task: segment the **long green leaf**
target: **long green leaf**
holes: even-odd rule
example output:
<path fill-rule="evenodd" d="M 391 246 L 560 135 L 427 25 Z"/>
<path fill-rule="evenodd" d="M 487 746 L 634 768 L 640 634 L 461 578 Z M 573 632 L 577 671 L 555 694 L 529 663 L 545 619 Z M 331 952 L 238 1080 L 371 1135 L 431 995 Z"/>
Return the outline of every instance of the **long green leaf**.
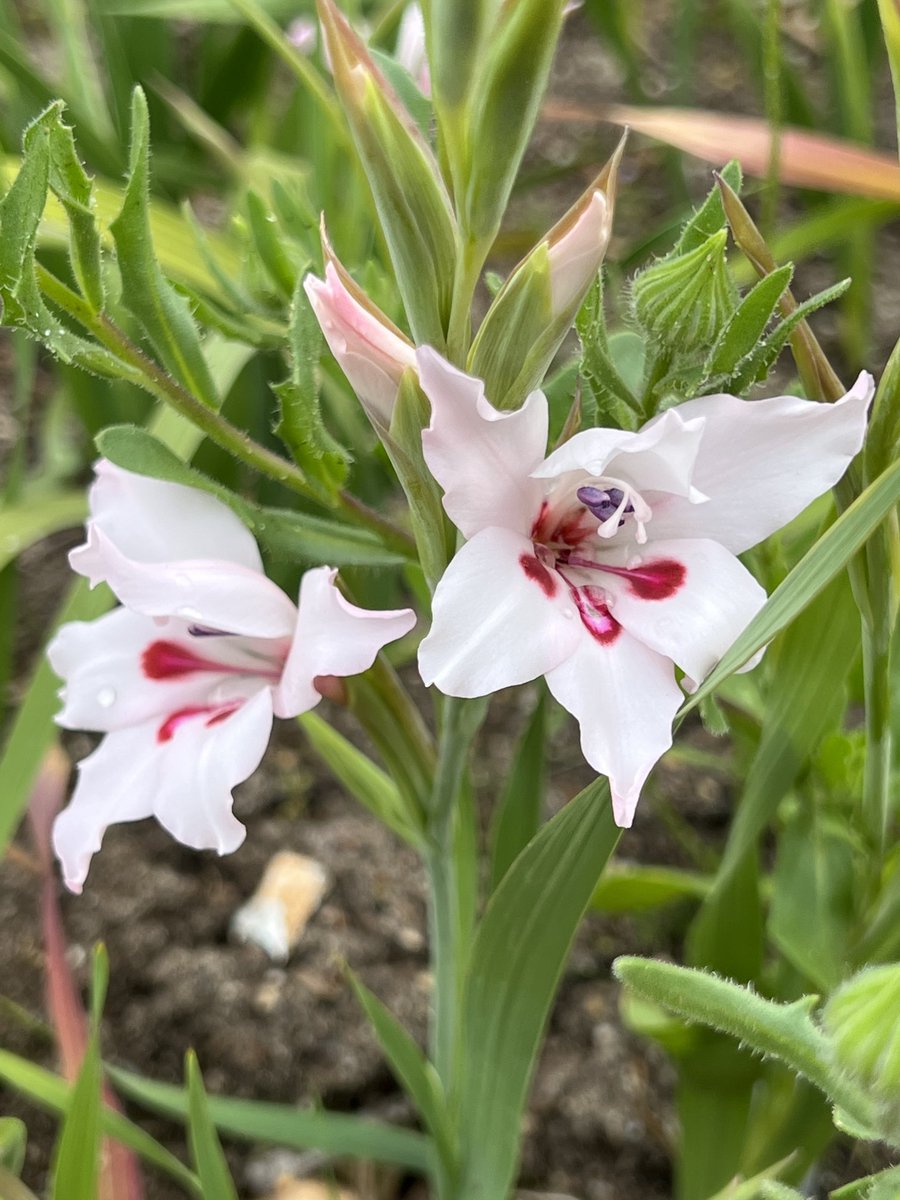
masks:
<path fill-rule="evenodd" d="M 544 750 L 546 701 L 543 691 L 539 697 L 527 727 L 516 748 L 513 764 L 503 793 L 493 817 L 491 835 L 491 887 L 495 888 L 520 852 L 534 836 L 539 828 L 544 789 Z"/>
<path fill-rule="evenodd" d="M 100 1170 L 101 1113 L 101 1062 L 95 1029 L 86 1048 L 81 1067 L 72 1092 L 56 1153 L 53 1171 L 53 1200 L 96 1200 Z"/>
<path fill-rule="evenodd" d="M 367 1118 L 234 1098 L 211 1096 L 209 1100 L 210 1113 L 216 1128 L 237 1138 L 299 1149 L 311 1149 L 391 1163 L 429 1174 L 433 1166 L 433 1152 L 431 1142 L 421 1134 Z M 180 1119 L 186 1119 L 189 1102 L 183 1089 L 149 1080 L 127 1071 L 110 1067 L 109 1072 L 118 1090 L 149 1109 Z"/>
<path fill-rule="evenodd" d="M 205 1200 L 237 1200 L 237 1193 L 210 1114 L 208 1100 L 196 1056 L 192 1050 L 186 1055 L 186 1074 L 189 1112 L 188 1131 L 192 1157 L 198 1175 Z"/>
<path fill-rule="evenodd" d="M 446 1103 L 439 1077 L 431 1064 L 409 1034 L 386 1007 L 352 972 L 349 979 L 394 1073 L 412 1099 L 435 1141 L 437 1149 L 447 1165 L 451 1160 L 451 1150 Z"/>
<path fill-rule="evenodd" d="M 514 862 L 490 900 L 475 939 L 464 991 L 462 1041 L 467 1067 L 462 1073 L 459 1109 L 460 1144 L 463 1148 L 460 1191 L 471 1200 L 493 1200 L 506 1195 L 515 1171 L 522 1113 L 544 1027 L 572 940 L 599 877 L 621 834 L 614 824 L 606 780 L 596 780 L 547 823 Z"/>
<path fill-rule="evenodd" d="M 715 883 L 697 918 L 689 938 L 691 961 L 740 979 L 756 978 L 761 963 L 763 934 L 755 856 L 757 842 L 783 799 L 830 725 L 837 721 L 843 709 L 843 685 L 858 650 L 859 618 L 845 577 L 833 580 L 772 649 L 775 660 L 760 743 L 748 772 Z"/>
<path fill-rule="evenodd" d="M 421 845 L 421 817 L 410 811 L 402 793 L 390 776 L 315 712 L 308 712 L 298 717 L 298 722 L 314 749 L 328 765 L 338 779 L 356 799 L 407 843 Z"/>
<path fill-rule="evenodd" d="M 784 628 L 812 601 L 843 568 L 900 499 L 900 461 L 896 461 L 878 477 L 841 515 L 808 552 L 771 596 L 765 605 L 681 710 L 682 715 L 695 707 L 725 679 L 737 670 Z"/>
<path fill-rule="evenodd" d="M 72 1099 L 72 1087 L 58 1076 L 5 1050 L 0 1050 L 0 1077 L 11 1089 L 25 1096 L 52 1113 L 63 1115 L 68 1112 Z M 104 1106 L 101 1111 L 101 1126 L 106 1134 L 134 1150 L 148 1163 L 160 1169 L 176 1180 L 193 1196 L 200 1196 L 199 1184 L 195 1175 L 167 1150 L 156 1142 L 151 1136 L 120 1114 Z"/>

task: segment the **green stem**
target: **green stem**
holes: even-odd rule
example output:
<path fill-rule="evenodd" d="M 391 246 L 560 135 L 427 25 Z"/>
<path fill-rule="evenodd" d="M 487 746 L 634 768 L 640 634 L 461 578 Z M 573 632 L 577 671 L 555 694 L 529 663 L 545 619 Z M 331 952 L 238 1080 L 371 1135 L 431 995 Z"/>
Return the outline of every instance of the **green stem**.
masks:
<path fill-rule="evenodd" d="M 862 622 L 862 637 L 866 738 L 866 752 L 863 780 L 863 811 L 866 827 L 879 853 L 879 863 L 885 851 L 891 802 L 892 731 L 891 714 L 891 648 L 894 620 L 894 586 L 888 547 L 891 528 L 887 526 L 875 532 L 866 548 L 871 620 Z"/>
<path fill-rule="evenodd" d="M 473 841 L 460 826 L 469 810 L 460 803 L 469 748 L 486 710 L 486 701 L 466 701 L 448 697 L 443 703 L 443 720 L 436 773 L 430 808 L 430 846 L 425 862 L 429 883 L 429 914 L 431 958 L 434 981 L 434 1002 L 429 1037 L 431 1058 L 448 1094 L 452 1096 L 455 1086 L 462 987 L 467 955 L 468 928 L 463 916 L 469 909 L 463 890 L 470 875 L 468 857 Z"/>
<path fill-rule="evenodd" d="M 465 368 L 471 336 L 471 310 L 474 293 L 488 249 L 482 242 L 465 241 L 459 250 L 456 266 L 447 339 L 448 356 L 455 365 Z"/>
<path fill-rule="evenodd" d="M 297 494 L 321 504 L 322 496 L 294 464 L 260 444 L 186 389 L 146 354 L 105 314 L 96 312 L 86 301 L 38 263 L 37 272 L 40 286 L 47 297 L 86 329 L 133 372 L 137 372 L 145 390 L 180 413 L 216 444 L 263 475 L 280 483 Z M 357 525 L 362 525 L 377 533 L 386 546 L 411 559 L 416 557 L 414 544 L 409 536 L 349 493 L 341 490 L 336 497 L 336 507 Z"/>

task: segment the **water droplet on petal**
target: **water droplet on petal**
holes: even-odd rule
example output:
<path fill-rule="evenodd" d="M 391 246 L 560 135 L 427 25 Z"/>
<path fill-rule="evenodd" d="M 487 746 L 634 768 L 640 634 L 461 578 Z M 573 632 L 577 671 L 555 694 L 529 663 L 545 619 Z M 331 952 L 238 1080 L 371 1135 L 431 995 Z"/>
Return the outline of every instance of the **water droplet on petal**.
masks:
<path fill-rule="evenodd" d="M 639 555 L 634 555 L 626 561 L 626 570 L 633 570 L 643 564 L 643 556 Z"/>
<path fill-rule="evenodd" d="M 115 703 L 117 696 L 115 689 L 110 686 L 105 686 L 99 690 L 96 696 L 96 702 L 101 708 L 108 709 Z"/>
<path fill-rule="evenodd" d="M 190 587 L 192 582 L 190 576 L 182 572 L 176 572 L 173 576 L 173 582 L 177 587 L 182 588 Z"/>
<path fill-rule="evenodd" d="M 200 621 L 201 617 L 201 613 L 194 607 L 185 605 L 186 606 L 180 606 L 175 609 L 175 615 L 180 618 L 190 621 Z"/>

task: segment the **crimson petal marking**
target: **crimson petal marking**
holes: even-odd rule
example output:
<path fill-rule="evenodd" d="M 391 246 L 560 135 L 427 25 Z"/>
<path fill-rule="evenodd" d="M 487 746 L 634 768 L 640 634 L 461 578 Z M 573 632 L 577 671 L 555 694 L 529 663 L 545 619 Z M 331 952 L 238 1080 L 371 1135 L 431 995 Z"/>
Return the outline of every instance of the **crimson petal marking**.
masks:
<path fill-rule="evenodd" d="M 527 577 L 538 585 L 548 598 L 552 598 L 556 593 L 556 581 L 553 574 L 536 556 L 523 553 L 519 558 L 519 563 Z"/>
<path fill-rule="evenodd" d="M 572 589 L 572 593 L 584 626 L 600 644 L 609 645 L 617 639 L 623 628 L 611 614 L 605 600 L 605 595 L 602 590 L 590 587 Z"/>
<path fill-rule="evenodd" d="M 164 743 L 170 741 L 179 727 L 186 721 L 195 717 L 210 714 L 205 723 L 207 727 L 220 723 L 229 717 L 241 707 L 240 702 L 224 706 L 209 705 L 193 706 L 187 706 L 171 714 L 157 730 L 157 742 Z"/>
<path fill-rule="evenodd" d="M 654 601 L 668 599 L 681 589 L 686 580 L 688 572 L 684 564 L 674 559 L 666 558 L 643 563 L 639 566 L 631 569 L 615 566 L 573 555 L 568 560 L 569 565 L 583 568 L 594 569 L 621 577 L 626 581 L 632 593 L 640 599 Z"/>
<path fill-rule="evenodd" d="M 229 670 L 228 668 L 194 653 L 190 648 L 171 641 L 158 640 L 146 647 L 141 658 L 142 670 L 147 678 L 157 680 L 180 678 L 196 672 Z"/>

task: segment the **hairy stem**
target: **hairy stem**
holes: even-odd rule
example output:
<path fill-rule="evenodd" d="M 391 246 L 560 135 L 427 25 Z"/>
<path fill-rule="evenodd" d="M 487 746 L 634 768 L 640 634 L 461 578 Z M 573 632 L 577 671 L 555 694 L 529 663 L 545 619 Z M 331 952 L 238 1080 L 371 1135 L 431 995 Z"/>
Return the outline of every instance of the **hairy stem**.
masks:
<path fill-rule="evenodd" d="M 321 504 L 323 500 L 317 489 L 293 463 L 255 441 L 215 410 L 196 397 L 145 353 L 106 314 L 94 312 L 88 303 L 39 263 L 37 269 L 40 286 L 49 299 L 79 323 L 133 372 L 139 372 L 142 387 L 158 400 L 171 406 L 199 429 L 213 442 L 266 477 L 277 481 L 297 494 Z M 355 524 L 364 526 L 377 533 L 386 546 L 411 559 L 415 558 L 415 545 L 408 535 L 346 491 L 340 491 L 335 499 L 337 508 Z"/>

